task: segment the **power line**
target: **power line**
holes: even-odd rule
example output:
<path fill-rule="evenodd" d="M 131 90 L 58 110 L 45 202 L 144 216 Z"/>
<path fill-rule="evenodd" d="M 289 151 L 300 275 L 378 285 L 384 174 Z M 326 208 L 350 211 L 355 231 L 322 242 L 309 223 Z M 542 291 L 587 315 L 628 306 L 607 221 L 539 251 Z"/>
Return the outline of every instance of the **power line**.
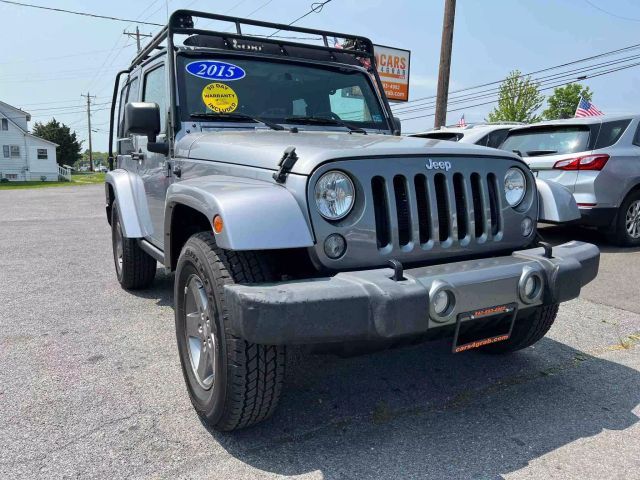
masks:
<path fill-rule="evenodd" d="M 541 85 L 556 81 L 571 76 L 577 76 L 573 81 L 579 81 L 587 78 L 581 74 L 606 67 L 640 59 L 640 55 L 633 55 L 623 58 L 595 64 L 579 68 L 531 79 L 533 81 Z M 462 95 L 452 97 L 451 104 L 459 104 L 493 96 L 499 93 L 500 88 L 492 88 Z M 429 102 L 424 104 L 403 106 L 403 108 L 394 110 L 394 114 L 404 114 L 434 108 L 436 102 Z"/>
<path fill-rule="evenodd" d="M 0 81 L 5 80 L 17 80 L 37 78 L 44 78 L 45 80 L 49 78 L 54 78 L 60 75 L 79 73 L 90 71 L 97 67 L 90 65 L 85 64 L 84 68 L 65 70 L 60 70 L 45 72 L 26 72 L 17 70 L 11 73 L 0 75 Z M 55 77 L 51 77 L 50 75 L 55 75 Z"/>
<path fill-rule="evenodd" d="M 38 109 L 31 109 L 28 113 L 40 111 L 40 112 L 44 111 L 45 112 L 50 112 L 58 110 L 63 110 L 76 109 L 79 107 L 75 106 L 66 106 L 64 107 L 53 107 Z M 93 106 L 100 106 L 109 105 L 111 104 L 110 100 L 109 102 L 97 103 L 92 103 Z M 92 99 L 96 97 L 92 95 Z"/>
<path fill-rule="evenodd" d="M 141 40 L 140 42 L 141 37 L 151 38 L 154 36 L 151 34 L 141 34 L 139 30 L 138 26 L 136 26 L 136 31 L 134 32 L 127 32 L 126 29 L 123 32 L 123 34 L 131 38 L 135 38 L 136 39 L 137 51 L 140 52 L 141 50 Z"/>
<path fill-rule="evenodd" d="M 105 49 L 101 50 L 98 50 L 82 52 L 79 53 L 60 56 L 40 58 L 37 59 L 38 63 L 44 61 L 49 61 L 62 59 L 67 58 L 80 56 L 89 55 L 111 51 L 110 49 Z M 0 65 L 16 64 L 25 63 L 33 63 L 33 60 L 17 60 L 19 61 L 4 62 L 0 62 Z M 125 48 L 130 46 L 134 44 L 127 44 L 120 48 Z"/>
<path fill-rule="evenodd" d="M 269 5 L 274 0 L 269 0 L 245 16 L 248 18 L 262 9 Z"/>
<path fill-rule="evenodd" d="M 76 113 L 76 111 L 72 112 L 61 112 L 53 113 L 39 112 L 30 116 L 33 118 L 51 117 L 55 118 L 62 115 L 66 115 L 82 113 L 86 113 L 86 108 L 77 107 L 80 108 Z M 110 107 L 101 108 L 92 110 L 92 114 L 98 112 L 110 110 Z M 3 118 L 16 119 L 23 119 L 24 115 L 23 116 L 7 117 Z M 78 123 L 74 120 L 70 124 Z"/>
<path fill-rule="evenodd" d="M 319 13 L 323 10 L 324 6 L 333 0 L 326 0 L 321 2 L 316 2 L 312 4 L 310 10 L 301 16 L 292 21 L 287 25 L 291 26 L 300 20 L 313 13 Z M 266 38 L 274 37 L 273 36 L 282 30 L 278 29 Z"/>
<path fill-rule="evenodd" d="M 595 9 L 606 14 L 616 18 L 629 21 L 640 22 L 640 19 L 636 18 L 632 18 L 619 15 L 612 12 L 610 12 L 594 4 L 590 1 L 588 0 L 584 0 L 586 3 Z"/>
<path fill-rule="evenodd" d="M 61 103 L 77 103 L 77 100 L 73 99 L 71 100 L 62 100 L 47 102 L 24 103 L 20 102 L 12 102 L 18 105 L 24 106 L 37 105 L 47 105 Z M 111 98 L 110 96 L 106 96 L 104 97 L 98 97 L 101 98 Z"/>
<path fill-rule="evenodd" d="M 88 90 L 93 86 L 95 81 L 99 78 L 103 71 L 103 69 L 111 67 L 115 61 L 122 52 L 122 48 L 118 51 L 117 48 L 117 47 L 123 37 L 118 37 L 112 48 L 110 53 L 105 57 L 103 62 L 101 66 L 95 72 L 92 78 L 86 88 Z M 119 52 L 115 54 L 112 59 L 110 58 L 115 51 Z M 107 66 L 107 62 L 111 59 L 112 62 Z M 98 92 L 102 94 L 102 91 Z"/>
<path fill-rule="evenodd" d="M 165 5 L 163 1 L 159 8 L 155 10 L 151 13 L 149 14 L 144 16 L 145 19 L 149 19 L 156 15 L 159 12 L 164 9 L 165 9 Z M 148 10 L 156 3 L 155 1 L 146 9 Z M 143 15 L 141 14 L 136 18 L 139 18 Z M 168 0 L 170 1 L 172 0 Z"/>
<path fill-rule="evenodd" d="M 50 116 L 55 117 L 63 115 L 69 115 L 82 113 L 86 112 L 86 108 L 78 107 L 78 111 L 48 112 L 38 112 L 30 116 L 37 117 Z M 99 108 L 91 111 L 94 113 L 101 111 L 109 110 L 111 107 L 105 107 L 103 108 Z"/>
<path fill-rule="evenodd" d="M 133 23 L 137 23 L 155 26 L 162 26 L 164 25 L 150 22 L 139 21 L 95 14 L 85 12 L 81 12 L 63 9 L 30 4 L 17 2 L 8 0 L 0 0 L 0 3 L 2 3 L 19 6 L 45 10 L 71 14 L 95 18 L 104 19 L 115 21 Z"/>
<path fill-rule="evenodd" d="M 572 61 L 523 74 L 523 76 L 530 76 L 561 68 L 583 62 L 607 56 L 615 55 L 615 54 L 634 49 L 640 48 L 640 43 L 613 50 L 587 57 L 582 58 Z M 458 93 L 488 86 L 502 83 L 503 80 L 498 80 L 490 82 L 455 90 L 448 93 L 452 94 Z M 415 99 L 398 106 L 399 109 L 410 104 L 419 102 L 424 100 L 435 99 L 437 95 L 432 95 Z"/>
<path fill-rule="evenodd" d="M 595 74 L 589 76 L 588 78 L 593 78 L 605 75 L 630 68 L 635 67 L 640 65 L 640 62 L 638 62 L 633 64 L 625 66 L 619 67 Z M 490 104 L 495 103 L 495 100 L 491 100 L 491 101 L 470 105 L 448 110 L 447 113 L 463 110 L 476 107 Z M 570 81 L 568 82 L 564 82 L 553 85 L 540 89 L 540 91 L 544 91 L 552 89 L 557 87 L 566 85 L 574 81 Z M 435 115 L 434 113 L 429 113 L 431 114 L 427 114 L 408 118 L 402 118 L 403 121 L 413 120 L 415 119 L 431 117 Z M 516 97 L 516 96 L 506 97 L 512 99 Z"/>

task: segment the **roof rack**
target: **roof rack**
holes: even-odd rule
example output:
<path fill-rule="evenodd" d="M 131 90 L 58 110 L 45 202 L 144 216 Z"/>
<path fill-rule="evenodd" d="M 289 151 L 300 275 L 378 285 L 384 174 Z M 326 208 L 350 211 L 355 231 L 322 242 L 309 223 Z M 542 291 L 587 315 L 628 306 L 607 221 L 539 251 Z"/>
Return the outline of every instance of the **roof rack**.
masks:
<path fill-rule="evenodd" d="M 223 40 L 224 48 L 228 50 L 236 50 L 234 41 L 258 42 L 279 47 L 282 54 L 287 56 L 287 47 L 302 47 L 312 50 L 328 52 L 332 54 L 350 55 L 374 61 L 374 51 L 372 42 L 368 38 L 350 34 L 306 28 L 223 15 L 191 10 L 176 10 L 170 17 L 168 23 L 138 54 L 131 63 L 130 68 L 137 66 L 155 53 L 156 48 L 165 48 L 160 45 L 167 39 L 167 47 L 174 48 L 173 36 L 177 34 L 192 35 L 202 35 L 210 37 L 217 37 Z M 243 33 L 243 26 L 251 26 L 269 28 L 279 31 L 298 33 L 320 36 L 324 45 L 317 45 L 290 41 L 280 38 Z M 207 19 L 230 23 L 235 27 L 235 33 L 195 28 L 193 19 Z M 342 47 L 330 46 L 329 37 L 343 40 Z"/>
<path fill-rule="evenodd" d="M 128 68 L 117 73 L 114 85 L 110 119 L 109 148 L 109 161 L 111 170 L 113 163 L 113 141 L 115 117 L 115 107 L 119 87 L 120 77 L 130 72 L 160 51 L 168 51 L 171 56 L 175 55 L 174 35 L 183 35 L 200 36 L 217 40 L 214 47 L 205 47 L 230 51 L 247 52 L 244 46 L 262 45 L 272 47 L 267 49 L 269 54 L 277 53 L 284 56 L 300 56 L 300 52 L 323 52 L 329 61 L 343 64 L 347 58 L 358 65 L 366 68 L 374 80 L 384 107 L 384 113 L 387 124 L 395 134 L 399 135 L 383 86 L 376 69 L 373 43 L 368 38 L 351 34 L 300 27 L 191 10 L 181 9 L 173 12 L 167 23 L 135 57 Z M 170 107 L 169 141 L 173 141 L 180 127 L 179 123 L 173 121 L 177 116 L 175 99 L 176 95 L 176 82 L 170 82 Z M 324 45 L 288 41 L 289 39 L 275 38 L 275 34 L 281 31 L 320 36 Z M 235 33 L 195 28 L 194 18 L 226 22 L 235 27 Z M 261 36 L 243 32 L 243 26 L 250 26 L 275 29 L 271 36 Z M 175 78 L 175 61 L 168 61 L 169 78 Z M 341 40 L 341 45 L 330 46 L 329 37 Z M 249 48 L 251 54 L 259 54 L 261 49 Z"/>

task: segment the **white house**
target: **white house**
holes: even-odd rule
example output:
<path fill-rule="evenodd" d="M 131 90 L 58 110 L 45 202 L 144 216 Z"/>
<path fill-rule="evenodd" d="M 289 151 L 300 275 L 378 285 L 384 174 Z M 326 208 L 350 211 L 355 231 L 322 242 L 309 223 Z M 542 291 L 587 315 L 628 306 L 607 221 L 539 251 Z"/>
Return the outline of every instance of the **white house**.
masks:
<path fill-rule="evenodd" d="M 58 180 L 60 175 L 67 176 L 68 172 L 58 168 L 56 160 L 56 150 L 57 144 L 33 135 L 28 130 L 28 123 L 31 119 L 30 114 L 10 105 L 0 101 L 0 145 L 2 149 L 0 153 L 0 179 L 5 178 L 11 181 L 37 181 L 41 180 L 54 181 Z"/>

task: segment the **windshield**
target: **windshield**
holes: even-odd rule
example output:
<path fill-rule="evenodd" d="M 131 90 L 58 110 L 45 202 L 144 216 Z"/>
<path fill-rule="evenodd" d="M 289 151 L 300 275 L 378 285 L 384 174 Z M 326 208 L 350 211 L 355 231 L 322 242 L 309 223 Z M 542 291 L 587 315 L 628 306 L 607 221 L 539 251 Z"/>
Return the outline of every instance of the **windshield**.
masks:
<path fill-rule="evenodd" d="M 233 116 L 238 120 L 242 116 L 283 124 L 320 125 L 347 129 L 343 122 L 352 127 L 384 130 L 388 129 L 382 110 L 369 78 L 365 73 L 344 68 L 330 68 L 273 61 L 236 58 L 179 56 L 177 64 L 179 80 L 181 115 L 184 121 L 194 120 L 193 114 L 201 121 L 225 121 L 224 115 L 205 115 L 210 113 L 229 114 L 228 119 L 234 121 Z"/>
<path fill-rule="evenodd" d="M 509 151 L 518 151 L 524 156 L 535 156 L 573 153 L 588 150 L 589 132 L 588 126 L 559 126 L 557 127 L 534 128 L 521 130 L 511 131 L 506 139 L 500 148 Z"/>

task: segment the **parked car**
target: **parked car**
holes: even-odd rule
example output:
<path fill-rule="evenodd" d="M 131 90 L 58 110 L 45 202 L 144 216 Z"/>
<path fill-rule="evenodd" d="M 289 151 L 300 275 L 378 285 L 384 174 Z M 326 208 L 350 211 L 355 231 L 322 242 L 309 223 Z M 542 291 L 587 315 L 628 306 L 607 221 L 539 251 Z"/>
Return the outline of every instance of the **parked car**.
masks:
<path fill-rule="evenodd" d="M 640 240 L 640 115 L 624 115 L 577 118 L 544 122 L 512 129 L 500 148 L 520 154 L 538 178 L 557 182 L 567 187 L 573 194 L 581 213 L 580 224 L 597 227 L 609 233 L 616 243 L 627 246 L 639 246 Z"/>
<path fill-rule="evenodd" d="M 593 245 L 574 241 L 554 248 L 537 242 L 535 219 L 539 216 L 557 221 L 578 217 L 576 202 L 564 187 L 550 185 L 539 190 L 527 165 L 514 153 L 467 144 L 401 137 L 376 71 L 373 43 L 362 37 L 178 9 L 168 23 L 116 78 L 113 101 L 118 113 L 111 118 L 110 137 L 117 138 L 116 168 L 106 175 L 106 214 L 111 227 L 116 278 L 126 290 L 150 286 L 159 262 L 175 273 L 174 302 L 177 345 L 188 394 L 202 420 L 218 430 L 233 430 L 257 423 L 273 413 L 283 386 L 287 345 L 305 345 L 315 350 L 348 353 L 371 350 L 435 338 L 449 337 L 454 353 L 476 348 L 493 353 L 510 353 L 540 341 L 555 320 L 559 303 L 575 298 L 598 273 L 599 250 Z M 281 35 L 322 37 L 322 46 L 241 34 L 247 26 L 284 31 Z M 203 19 L 230 23 L 237 33 L 202 30 Z M 341 38 L 341 49 L 327 39 Z"/>
<path fill-rule="evenodd" d="M 461 142 L 496 148 L 502 144 L 510 130 L 516 126 L 526 125 L 524 123 L 514 122 L 504 122 L 500 123 L 484 123 L 470 124 L 464 127 L 458 126 L 449 126 L 443 127 L 426 132 L 412 134 L 408 136 Z"/>

